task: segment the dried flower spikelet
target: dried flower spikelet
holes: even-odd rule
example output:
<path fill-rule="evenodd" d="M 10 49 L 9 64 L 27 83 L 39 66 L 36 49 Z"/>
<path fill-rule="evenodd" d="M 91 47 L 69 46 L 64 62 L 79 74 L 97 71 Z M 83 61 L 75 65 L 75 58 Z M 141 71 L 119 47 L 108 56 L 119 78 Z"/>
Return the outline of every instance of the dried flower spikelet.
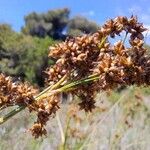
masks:
<path fill-rule="evenodd" d="M 95 88 L 97 87 L 93 87 L 92 83 L 91 85 L 79 87 L 80 88 L 75 91 L 74 92 L 75 95 L 78 95 L 81 100 L 82 101 L 78 103 L 80 104 L 78 104 L 81 110 L 85 110 L 87 112 L 91 112 L 95 107 L 95 98 L 94 100 L 95 96 Z M 89 88 L 90 87 L 92 88 Z"/>
<path fill-rule="evenodd" d="M 82 140 L 83 139 L 87 136 L 85 135 L 87 134 L 83 133 L 84 132 L 77 128 L 70 128 L 69 131 L 69 135 L 73 137 L 74 138 Z"/>
<path fill-rule="evenodd" d="M 36 138 L 42 137 L 43 135 L 46 136 L 47 134 L 46 130 L 41 123 L 35 123 L 30 130 L 33 136 Z"/>
<path fill-rule="evenodd" d="M 5 107 L 14 105 L 18 105 L 22 104 L 23 105 L 27 105 L 31 103 L 34 99 L 34 95 L 38 93 L 37 92 L 38 90 L 34 88 L 27 83 L 15 82 L 13 82 L 11 77 L 7 76 L 3 75 L 5 74 L 0 74 L 0 107 Z"/>
<path fill-rule="evenodd" d="M 71 104 L 69 107 L 69 109 L 67 113 L 68 116 L 70 117 L 74 117 L 78 114 L 77 113 L 79 110 L 78 106 L 74 105 L 76 104 Z"/>
<path fill-rule="evenodd" d="M 31 110 L 29 111 L 36 111 L 37 113 L 37 120 L 30 130 L 31 130 L 32 133 L 35 138 L 37 138 L 43 135 L 46 135 L 47 132 L 45 128 L 47 122 L 50 118 L 52 116 L 56 114 L 56 112 L 59 108 L 59 95 L 51 95 L 53 96 L 43 98 L 37 101 L 36 101 L 30 105 L 29 109 Z"/>
<path fill-rule="evenodd" d="M 81 123 L 83 120 L 81 116 L 79 114 L 79 106 L 75 104 L 71 104 L 68 109 L 67 114 L 67 115 L 69 118 L 73 118 L 74 120 L 77 124 L 81 124 Z"/>
<path fill-rule="evenodd" d="M 79 123 L 80 125 L 83 120 L 82 116 L 80 116 L 79 110 L 79 106 L 75 104 L 71 104 L 73 105 L 70 105 L 68 111 L 67 112 L 67 116 L 69 116 L 69 118 L 73 118 L 73 119 L 76 123 L 77 124 L 79 125 Z"/>

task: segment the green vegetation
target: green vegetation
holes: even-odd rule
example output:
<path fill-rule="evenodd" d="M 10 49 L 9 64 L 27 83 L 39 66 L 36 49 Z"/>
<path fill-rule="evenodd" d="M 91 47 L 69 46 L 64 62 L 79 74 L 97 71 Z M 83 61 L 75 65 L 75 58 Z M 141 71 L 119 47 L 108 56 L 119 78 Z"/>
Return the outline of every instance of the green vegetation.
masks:
<path fill-rule="evenodd" d="M 0 57 L 0 71 L 15 77 L 19 77 L 23 79 L 27 80 L 33 83 L 37 83 L 42 86 L 43 85 L 42 74 L 42 70 L 47 67 L 48 63 L 47 55 L 48 53 L 48 49 L 49 45 L 53 44 L 54 42 L 51 37 L 46 37 L 42 39 L 38 37 L 27 36 L 21 33 L 17 33 L 12 30 L 11 27 L 5 24 L 1 24 L 3 25 L 0 25 Z"/>
<path fill-rule="evenodd" d="M 61 9 L 53 10 L 49 11 L 46 13 L 39 14 L 34 12 L 30 14 L 25 17 L 25 27 L 22 28 L 23 33 L 29 34 L 33 36 L 37 36 L 41 37 L 50 36 L 56 39 L 61 38 L 62 36 L 62 32 L 63 30 L 66 26 L 68 22 L 69 18 L 69 12 L 70 12 L 68 8 L 63 8 L 65 9 Z"/>
<path fill-rule="evenodd" d="M 99 27 L 95 22 L 90 21 L 85 18 L 80 16 L 77 16 L 73 18 L 69 21 L 68 26 L 68 31 L 67 33 L 71 36 L 75 36 L 85 34 L 93 33 L 97 31 Z"/>

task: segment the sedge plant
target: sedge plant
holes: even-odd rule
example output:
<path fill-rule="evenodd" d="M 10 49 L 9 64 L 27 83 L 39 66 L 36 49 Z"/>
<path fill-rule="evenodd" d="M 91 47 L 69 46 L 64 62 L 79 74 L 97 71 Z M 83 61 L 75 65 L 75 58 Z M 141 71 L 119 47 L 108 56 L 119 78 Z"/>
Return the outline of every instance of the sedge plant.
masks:
<path fill-rule="evenodd" d="M 91 112 L 95 107 L 95 96 L 100 91 L 105 91 L 123 86 L 128 86 L 133 85 L 142 86 L 140 85 L 149 86 L 150 84 L 150 57 L 147 53 L 147 50 L 144 46 L 144 39 L 143 32 L 147 30 L 142 23 L 139 23 L 137 17 L 132 16 L 129 18 L 120 16 L 109 20 L 95 33 L 66 39 L 65 41 L 50 47 L 49 57 L 55 59 L 56 63 L 45 71 L 46 76 L 47 76 L 45 81 L 47 88 L 40 93 L 33 87 L 26 83 L 13 82 L 11 78 L 4 75 L 5 74 L 0 74 L 0 109 L 2 110 L 12 106 L 16 106 L 16 108 L 4 116 L 0 118 L 0 124 L 2 124 L 27 107 L 30 113 L 36 112 L 37 118 L 30 130 L 35 138 L 48 134 L 45 128 L 46 124 L 50 117 L 54 116 L 60 107 L 61 95 L 63 92 L 71 94 L 80 98 L 79 107 L 87 112 Z M 116 38 L 116 36 L 121 36 L 122 33 L 125 37 L 113 43 L 111 39 Z"/>

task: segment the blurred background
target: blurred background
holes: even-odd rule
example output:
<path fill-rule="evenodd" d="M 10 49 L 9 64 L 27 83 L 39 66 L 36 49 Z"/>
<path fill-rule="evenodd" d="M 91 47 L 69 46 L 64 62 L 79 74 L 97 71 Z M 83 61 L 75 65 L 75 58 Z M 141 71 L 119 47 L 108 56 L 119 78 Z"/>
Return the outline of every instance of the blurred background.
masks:
<path fill-rule="evenodd" d="M 68 37 L 73 37 L 96 32 L 101 25 L 107 20 L 121 15 L 129 17 L 135 14 L 148 30 L 145 34 L 145 47 L 150 51 L 150 35 L 149 31 L 150 27 L 150 9 L 149 0 L 107 0 L 103 1 L 97 0 L 36 0 L 14 0 L 10 1 L 6 0 L 0 0 L 0 71 L 17 79 L 18 78 L 23 81 L 27 81 L 41 88 L 44 88 L 44 70 L 49 66 L 53 64 L 54 60 L 48 59 L 48 47 L 58 42 L 63 41 Z M 150 150 L 150 145 L 149 141 L 150 137 L 150 104 L 149 100 L 150 96 L 150 88 L 146 87 L 139 87 L 124 87 L 115 91 L 111 91 L 103 93 L 98 93 L 97 100 L 97 108 L 90 114 L 79 111 L 75 101 L 71 102 L 69 100 L 63 104 L 62 108 L 55 118 L 52 118 L 48 126 L 49 133 L 47 137 L 35 140 L 31 137 L 29 132 L 26 130 L 34 120 L 34 116 L 28 116 L 28 111 L 23 112 L 0 127 L 0 150 L 31 150 L 37 149 L 44 150 L 67 149 L 76 150 L 81 149 L 110 150 L 112 149 L 117 150 L 136 150 Z"/>

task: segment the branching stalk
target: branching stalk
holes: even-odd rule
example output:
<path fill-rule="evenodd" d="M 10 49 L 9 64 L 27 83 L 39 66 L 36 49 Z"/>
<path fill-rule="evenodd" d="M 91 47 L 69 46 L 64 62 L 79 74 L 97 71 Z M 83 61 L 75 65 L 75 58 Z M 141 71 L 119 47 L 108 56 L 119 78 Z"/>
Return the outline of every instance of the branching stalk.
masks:
<path fill-rule="evenodd" d="M 69 83 L 59 88 L 58 88 L 65 80 L 67 76 L 66 74 L 62 79 L 52 86 L 51 86 L 47 88 L 39 94 L 34 98 L 36 102 L 37 101 L 43 98 L 45 98 L 54 94 L 57 94 L 63 92 L 69 91 L 73 89 L 73 88 L 77 88 L 75 87 L 82 84 L 86 84 L 92 81 L 98 80 L 99 78 L 99 76 L 97 75 L 90 75 L 89 77 L 79 80 Z M 3 117 L 0 118 L 0 124 L 2 124 L 7 121 L 7 120 L 11 118 L 21 111 L 25 109 L 28 106 L 19 106 L 19 107 L 13 110 L 7 114 Z M 56 89 L 57 88 L 59 89 Z"/>

